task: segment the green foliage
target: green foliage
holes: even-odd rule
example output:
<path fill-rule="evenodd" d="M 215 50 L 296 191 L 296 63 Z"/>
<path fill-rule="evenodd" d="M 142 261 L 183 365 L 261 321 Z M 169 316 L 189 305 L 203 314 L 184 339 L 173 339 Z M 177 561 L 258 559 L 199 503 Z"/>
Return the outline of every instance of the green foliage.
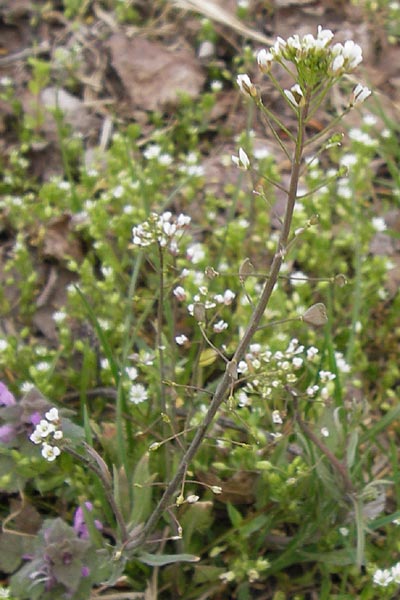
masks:
<path fill-rule="evenodd" d="M 339 151 L 340 135 L 331 136 L 318 153 L 306 156 L 285 257 L 275 289 L 256 334 L 232 375 L 229 392 L 193 461 L 184 465 L 183 479 L 167 505 L 155 533 L 143 548 L 140 536 L 194 439 L 261 294 L 278 242 L 276 214 L 271 210 L 286 184 L 278 157 L 256 146 L 251 126 L 238 136 L 238 143 L 249 158 L 225 185 L 216 190 L 209 186 L 202 162 L 214 149 L 209 133 L 209 116 L 218 99 L 211 87 L 196 103 L 183 96 L 168 129 L 163 114 L 152 114 L 150 137 L 136 125 L 119 126 L 107 151 L 89 167 L 84 164 L 82 144 L 65 124 L 61 110 L 54 113 L 63 162 L 64 176 L 42 183 L 29 179 L 28 148 L 39 136 L 45 115 L 38 106 L 33 116 L 21 115 L 10 85 L 1 91 L 15 107 L 20 145 L 12 150 L 3 174 L 1 208 L 12 244 L 4 270 L 4 288 L 16 291 L 19 329 L 1 337 L 0 365 L 14 392 L 17 403 L 0 407 L 0 426 L 13 425 L 13 431 L 1 429 L 0 489 L 8 494 L 19 493 L 37 507 L 44 520 L 37 534 L 2 534 L 0 548 L 9 546 L 9 555 L 0 559 L 0 569 L 13 574 L 10 590 L 20 599 L 88 598 L 94 585 L 113 586 L 123 575 L 133 590 L 145 594 L 147 579 L 160 577 L 160 598 L 197 598 L 217 591 L 223 597 L 252 598 L 273 580 L 275 600 L 307 597 L 306 589 L 319 587 L 319 598 L 390 597 L 395 583 L 377 588 L 372 581 L 378 567 L 386 568 L 398 549 L 393 520 L 398 518 L 400 486 L 395 439 L 399 412 L 396 405 L 399 298 L 391 296 L 386 283 L 392 266 L 384 254 L 371 251 L 376 234 L 387 227 L 374 213 L 376 177 L 370 165 L 378 151 L 387 161 L 392 179 L 382 211 L 397 201 L 399 148 L 393 123 L 387 121 L 388 136 L 378 136 L 371 114 L 348 132 Z M 47 247 L 48 258 L 66 273 L 66 294 L 54 317 L 55 336 L 38 342 L 34 326 L 41 281 L 37 266 Z M 30 440 L 38 415 L 43 420 L 54 405 L 60 406 L 58 457 L 51 463 Z M 300 85 L 323 97 L 319 84 L 330 63 L 324 53 L 316 53 L 309 62 L 297 64 Z M 35 57 L 29 87 L 35 97 L 49 83 L 52 65 Z M 70 225 L 61 233 L 69 241 L 62 256 L 49 252 L 48 236 L 65 217 Z M 130 3 L 117 2 L 114 7 L 118 21 L 136 23 L 140 16 Z M 86 18 L 90 4 L 64 1 L 67 18 Z M 78 505 L 83 505 L 84 534 L 68 524 Z M 8 315 L 15 307 L 4 289 L 0 295 L 1 315 Z M 216 40 L 215 28 L 205 20 L 198 39 Z M 322 303 L 328 307 L 319 328 L 311 322 Z M 209 80 L 233 77 L 212 66 Z M 386 490 L 390 489 L 390 507 L 383 515 Z M 107 538 L 97 522 L 97 512 L 106 524 Z M 72 68 L 79 55 L 62 58 Z M 393 434 L 389 446 L 381 434 L 388 430 Z M 32 384 L 44 394 L 26 392 Z M 385 459 L 382 477 L 377 456 Z M 285 127 L 286 142 L 295 139 Z M 21 568 L 21 555 L 31 556 Z M 83 503 L 93 501 L 94 512 Z"/>

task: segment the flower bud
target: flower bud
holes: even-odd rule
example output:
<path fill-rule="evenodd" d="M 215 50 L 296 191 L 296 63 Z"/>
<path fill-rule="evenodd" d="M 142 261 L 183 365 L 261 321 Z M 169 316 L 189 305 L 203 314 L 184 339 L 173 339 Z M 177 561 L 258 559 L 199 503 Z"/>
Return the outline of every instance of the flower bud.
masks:
<path fill-rule="evenodd" d="M 368 87 L 357 84 L 350 97 L 349 104 L 352 107 L 362 103 L 371 95 L 371 92 Z"/>
<path fill-rule="evenodd" d="M 246 153 L 243 148 L 239 148 L 238 156 L 236 156 L 232 155 L 232 162 L 237 166 L 245 170 L 249 169 L 250 165 L 250 161 L 247 154 Z"/>
<path fill-rule="evenodd" d="M 305 101 L 303 93 L 299 84 L 295 84 L 289 89 L 291 90 L 284 89 L 284 93 L 290 102 L 296 107 L 298 107 L 303 106 Z"/>
<path fill-rule="evenodd" d="M 257 92 L 256 88 L 252 82 L 247 74 L 242 74 L 237 76 L 237 83 L 239 87 L 241 92 L 253 98 L 257 97 Z"/>
<path fill-rule="evenodd" d="M 257 60 L 260 70 L 264 73 L 268 73 L 270 70 L 274 59 L 274 55 L 270 52 L 269 52 L 264 49 L 260 50 L 257 55 Z"/>

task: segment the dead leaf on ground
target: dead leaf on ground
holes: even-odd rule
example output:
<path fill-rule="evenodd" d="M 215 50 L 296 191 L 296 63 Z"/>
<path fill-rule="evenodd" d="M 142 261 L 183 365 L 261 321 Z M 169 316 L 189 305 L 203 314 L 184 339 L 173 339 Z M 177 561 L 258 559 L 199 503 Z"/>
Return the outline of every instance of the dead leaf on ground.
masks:
<path fill-rule="evenodd" d="M 96 121 L 95 117 L 89 113 L 82 100 L 63 89 L 52 87 L 48 87 L 43 90 L 40 95 L 41 102 L 47 111 L 53 111 L 57 108 L 63 112 L 65 122 L 69 124 L 74 130 L 86 135 L 91 131 Z"/>
<path fill-rule="evenodd" d="M 41 249 L 43 257 L 49 259 L 55 259 L 61 262 L 71 258 L 75 260 L 79 263 L 83 260 L 83 250 L 82 243 L 73 232 L 71 224 L 72 217 L 68 214 L 64 214 L 51 220 L 46 228 L 43 240 L 43 244 Z"/>
<path fill-rule="evenodd" d="M 131 40 L 121 33 L 116 33 L 107 41 L 112 57 L 112 64 L 119 76 L 134 108 L 140 108 L 147 111 L 162 110 L 168 106 L 175 105 L 179 99 L 179 94 L 183 92 L 194 98 L 198 96 L 205 81 L 205 75 L 199 65 L 192 51 L 186 48 L 172 50 L 157 42 L 151 41 L 142 37 L 137 37 Z"/>

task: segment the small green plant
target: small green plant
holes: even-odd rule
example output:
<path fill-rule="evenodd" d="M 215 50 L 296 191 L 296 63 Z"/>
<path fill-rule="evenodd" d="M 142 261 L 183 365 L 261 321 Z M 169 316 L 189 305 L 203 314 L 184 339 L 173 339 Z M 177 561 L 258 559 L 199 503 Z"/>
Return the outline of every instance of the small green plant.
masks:
<path fill-rule="evenodd" d="M 385 495 L 392 478 L 377 477 L 373 467 L 378 433 L 395 421 L 399 411 L 389 405 L 383 422 L 369 426 L 369 402 L 358 398 L 375 376 L 364 353 L 369 324 L 365 298 L 372 304 L 385 294 L 381 284 L 387 272 L 387 259 L 377 256 L 366 261 L 372 236 L 386 227 L 380 218 L 362 223 L 372 185 L 369 164 L 377 148 L 367 121 L 350 131 L 346 153 L 339 150 L 344 138 L 336 129 L 344 115 L 367 100 L 371 91 L 359 84 L 347 92 L 347 105 L 322 131 L 315 133 L 309 124 L 328 99 L 332 87 L 362 62 L 361 48 L 353 42 L 333 43 L 333 32 L 318 27 L 317 35 L 293 36 L 257 53 L 257 65 L 277 90 L 283 104 L 282 113 L 272 111 L 258 87 L 245 72 L 236 81 L 247 102 L 258 110 L 290 169 L 288 182 L 280 177 L 279 163 L 265 147 L 256 147 L 251 130 L 243 133 L 232 162 L 251 183 L 250 194 L 228 184 L 231 199 L 222 200 L 210 191 L 203 197 L 204 174 L 198 147 L 216 91 L 209 92 L 195 109 L 182 97 L 179 118 L 169 136 L 158 133 L 142 148 L 137 125 L 114 135 L 104 168 L 71 166 L 62 114 L 56 114 L 66 180 L 54 179 L 38 187 L 37 196 L 24 186 L 22 155 L 17 150 L 6 179 L 2 208 L 16 237 L 6 272 L 8 286 L 19 285 L 23 331 L 0 339 L 1 365 L 21 386 L 0 384 L 1 490 L 20 494 L 24 504 L 33 504 L 39 494 L 43 518 L 32 535 L 20 528 L 11 509 L 1 544 L 9 544 L 10 556 L 0 564 L 11 576 L 10 593 L 19 599 L 87 598 L 118 585 L 128 588 L 114 598 L 141 595 L 159 578 L 159 597 L 196 598 L 213 593 L 251 599 L 273 576 L 277 598 L 293 597 L 292 571 L 302 599 L 316 580 L 321 582 L 321 599 L 351 591 L 366 600 L 379 591 L 392 593 L 398 579 L 398 565 L 388 566 L 368 536 L 399 518 L 396 511 L 382 517 Z M 45 231 L 67 215 L 74 226 L 68 230 L 69 247 L 62 259 L 69 278 L 64 303 L 53 315 L 58 347 L 28 344 L 39 282 L 31 262 L 31 246 L 43 252 Z M 36 94 L 47 81 L 48 71 L 37 61 L 32 82 Z M 193 207 L 204 199 L 208 220 L 196 222 Z M 281 87 L 278 69 L 284 69 L 294 80 L 289 90 Z M 272 207 L 278 194 L 286 198 L 283 214 L 277 216 Z M 385 379 L 392 388 L 397 374 L 388 368 Z M 5 295 L 0 300 L 4 315 L 12 308 Z M 39 131 L 41 114 L 26 129 Z M 331 574 L 347 569 L 339 584 Z M 397 461 L 393 446 L 390 457 L 392 470 Z M 78 240 L 90 249 L 84 254 Z M 26 235 L 27 224 L 36 235 Z"/>

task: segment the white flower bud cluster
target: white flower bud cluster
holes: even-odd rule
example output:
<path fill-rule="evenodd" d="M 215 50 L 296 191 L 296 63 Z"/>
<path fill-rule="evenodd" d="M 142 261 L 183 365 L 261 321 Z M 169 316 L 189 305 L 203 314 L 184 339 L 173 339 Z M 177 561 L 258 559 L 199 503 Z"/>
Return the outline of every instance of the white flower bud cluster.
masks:
<path fill-rule="evenodd" d="M 256 343 L 251 344 L 244 360 L 240 361 L 238 365 L 238 373 L 247 378 L 248 382 L 238 393 L 237 400 L 240 407 L 249 406 L 253 395 L 259 396 L 270 401 L 274 398 L 277 390 L 280 398 L 282 388 L 286 385 L 293 386 L 303 377 L 304 367 L 311 368 L 311 363 L 315 363 L 318 357 L 318 349 L 312 346 L 306 348 L 294 337 L 289 343 L 286 350 L 273 352 L 268 348 Z M 306 395 L 310 398 L 319 397 L 323 400 L 329 399 L 334 387 L 335 374 L 327 370 L 319 370 L 319 384 L 309 385 L 305 391 Z M 273 423 L 278 425 L 282 416 L 276 411 L 272 416 Z"/>
<path fill-rule="evenodd" d="M 319 25 L 316 38 L 311 34 L 306 34 L 302 38 L 296 34 L 285 40 L 280 37 L 278 37 L 274 45 L 269 51 L 261 50 L 258 54 L 257 58 L 260 69 L 266 72 L 271 66 L 274 61 L 280 62 L 284 59 L 300 66 L 310 60 L 310 58 L 315 57 L 319 59 L 324 58 L 324 64 L 328 73 L 335 76 L 353 71 L 362 61 L 362 48 L 351 40 L 345 42 L 345 44 L 338 43 L 331 45 L 334 34 L 330 29 L 324 29 Z"/>
<path fill-rule="evenodd" d="M 53 462 L 60 454 L 61 452 L 60 448 L 53 443 L 63 439 L 63 433 L 60 426 L 60 420 L 57 408 L 53 407 L 45 414 L 45 419 L 41 419 L 30 436 L 30 440 L 35 444 L 41 444 L 42 448 L 41 452 L 43 457 L 49 462 Z"/>
<path fill-rule="evenodd" d="M 169 210 L 161 214 L 151 213 L 146 221 L 132 228 L 132 240 L 134 245 L 141 247 L 147 247 L 154 243 L 158 243 L 162 248 L 168 248 L 171 253 L 178 254 L 178 244 L 179 240 L 187 226 L 190 224 L 191 218 L 183 214 L 179 214 L 176 218 Z"/>
<path fill-rule="evenodd" d="M 301 106 L 306 86 L 312 89 L 319 86 L 325 77 L 329 83 L 345 74 L 352 72 L 362 61 L 362 48 L 351 39 L 343 43 L 331 44 L 334 36 L 332 31 L 318 26 L 317 35 L 307 34 L 302 37 L 296 34 L 285 40 L 279 36 L 269 50 L 263 49 L 258 52 L 257 57 L 258 65 L 262 73 L 269 73 L 274 62 L 282 65 L 287 61 L 294 64 L 298 77 L 298 82 L 289 90 L 284 90 L 285 95 L 294 108 Z M 240 74 L 237 78 L 237 83 L 242 93 L 253 98 L 258 98 L 258 93 L 248 74 Z M 368 88 L 358 84 L 352 93 L 349 104 L 352 107 L 362 103 L 371 93 Z M 242 168 L 248 168 L 246 159 L 242 160 L 240 156 L 233 158 L 234 162 Z"/>

